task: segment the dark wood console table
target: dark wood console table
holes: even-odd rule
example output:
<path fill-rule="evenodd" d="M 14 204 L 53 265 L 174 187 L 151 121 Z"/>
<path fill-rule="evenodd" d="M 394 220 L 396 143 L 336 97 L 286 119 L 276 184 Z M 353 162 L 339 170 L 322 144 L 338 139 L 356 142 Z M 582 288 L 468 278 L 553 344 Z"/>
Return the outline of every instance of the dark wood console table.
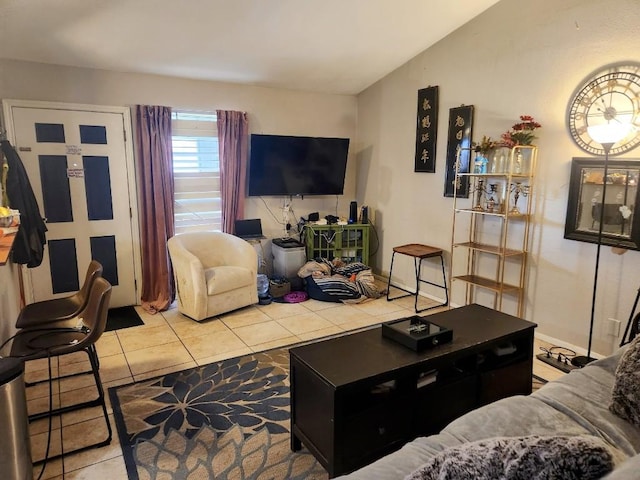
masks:
<path fill-rule="evenodd" d="M 453 329 L 453 341 L 434 348 L 416 352 L 382 336 L 380 327 L 290 349 L 291 407 L 291 449 L 297 451 L 304 444 L 333 477 L 353 471 L 400 447 L 417 436 L 437 433 L 452 420 L 477 407 L 511 395 L 532 393 L 533 335 L 536 324 L 478 305 L 474 304 L 427 316 L 429 321 Z"/>

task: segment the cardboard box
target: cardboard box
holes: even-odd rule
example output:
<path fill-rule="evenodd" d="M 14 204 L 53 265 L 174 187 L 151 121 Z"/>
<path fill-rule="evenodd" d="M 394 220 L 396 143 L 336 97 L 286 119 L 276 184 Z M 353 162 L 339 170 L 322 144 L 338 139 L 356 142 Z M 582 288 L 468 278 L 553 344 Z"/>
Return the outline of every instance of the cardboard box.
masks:
<path fill-rule="evenodd" d="M 291 291 L 291 286 L 290 282 L 278 280 L 278 281 L 271 280 L 270 282 L 269 291 L 270 295 L 275 298 L 278 298 L 283 296 Z"/>

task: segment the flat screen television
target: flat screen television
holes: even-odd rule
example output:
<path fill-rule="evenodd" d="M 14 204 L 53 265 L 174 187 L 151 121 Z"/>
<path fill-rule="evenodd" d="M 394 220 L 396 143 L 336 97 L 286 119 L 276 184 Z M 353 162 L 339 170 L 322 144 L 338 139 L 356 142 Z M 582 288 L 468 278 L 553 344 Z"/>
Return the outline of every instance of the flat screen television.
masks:
<path fill-rule="evenodd" d="M 248 173 L 248 196 L 289 196 L 322 195 L 339 195 L 343 194 L 349 143 L 349 138 L 331 138 L 252 134 L 250 145 L 250 157 Z"/>

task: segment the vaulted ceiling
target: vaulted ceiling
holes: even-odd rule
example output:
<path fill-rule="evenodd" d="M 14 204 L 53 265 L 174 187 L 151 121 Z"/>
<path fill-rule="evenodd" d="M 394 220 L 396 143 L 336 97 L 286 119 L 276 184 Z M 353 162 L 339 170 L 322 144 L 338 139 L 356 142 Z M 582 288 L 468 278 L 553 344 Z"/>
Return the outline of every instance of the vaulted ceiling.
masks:
<path fill-rule="evenodd" d="M 54 0 L 0 0 L 0 58 L 128 72 L 138 72 L 327 93 L 356 94 L 491 6 L 499 0 Z"/>

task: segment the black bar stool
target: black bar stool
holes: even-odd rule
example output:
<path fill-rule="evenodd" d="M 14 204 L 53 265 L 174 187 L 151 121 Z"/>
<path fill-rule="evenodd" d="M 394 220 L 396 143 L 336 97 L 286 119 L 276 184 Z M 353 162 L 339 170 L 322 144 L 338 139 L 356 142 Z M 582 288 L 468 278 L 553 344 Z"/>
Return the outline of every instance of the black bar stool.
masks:
<path fill-rule="evenodd" d="M 413 243 L 400 246 L 394 247 L 392 257 L 387 289 L 387 301 L 391 301 L 396 299 L 414 295 L 415 299 L 414 309 L 416 313 L 435 308 L 448 305 L 449 301 L 443 256 L 443 250 L 426 245 Z M 394 261 L 396 253 L 413 257 L 416 277 L 416 286 L 415 293 L 404 288 L 391 284 L 391 280 Z M 433 305 L 419 310 L 417 305 L 420 287 L 420 283 L 425 283 L 445 290 L 445 302 L 440 304 Z M 441 264 L 443 277 L 443 284 L 438 284 L 421 278 L 422 260 L 439 256 Z M 390 299 L 390 288 L 393 287 L 408 293 Z"/>

